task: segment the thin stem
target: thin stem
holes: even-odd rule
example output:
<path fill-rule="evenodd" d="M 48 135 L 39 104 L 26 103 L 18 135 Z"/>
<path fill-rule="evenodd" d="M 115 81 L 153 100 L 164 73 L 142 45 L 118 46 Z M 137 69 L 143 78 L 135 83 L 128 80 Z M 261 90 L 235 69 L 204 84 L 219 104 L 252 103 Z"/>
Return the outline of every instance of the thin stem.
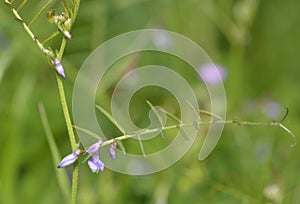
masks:
<path fill-rule="evenodd" d="M 76 141 L 69 113 L 65 95 L 62 81 L 61 77 L 57 74 L 56 76 L 60 97 L 61 103 L 65 118 L 68 131 L 69 135 L 70 142 L 73 152 L 77 149 Z M 76 204 L 78 187 L 78 162 L 75 162 L 73 166 L 72 178 L 71 199 L 71 204 Z M 72 20 L 72 25 L 74 23 L 78 13 L 80 1 L 78 0 L 74 0 L 74 5 Z M 63 54 L 66 46 L 66 38 L 63 38 L 61 44 L 60 49 L 58 54 L 58 58 L 61 60 Z"/>
<path fill-rule="evenodd" d="M 72 183 L 71 198 L 71 204 L 76 204 L 77 197 L 78 185 L 78 161 L 76 161 L 73 165 L 72 179 Z"/>
<path fill-rule="evenodd" d="M 61 77 L 57 74 L 56 73 L 57 84 L 59 92 L 60 97 L 60 101 L 62 106 L 63 113 L 64 115 L 67 128 L 70 142 L 72 149 L 73 153 L 77 148 L 76 141 L 71 121 L 67 103 L 66 100 L 63 84 Z M 78 183 L 78 162 L 77 162 L 73 165 L 72 178 L 71 198 L 71 204 L 76 204 L 77 197 Z M 62 56 L 66 46 L 66 40 L 67 39 L 63 38 L 59 52 L 57 56 L 60 60 Z"/>
<path fill-rule="evenodd" d="M 45 54 L 49 57 L 55 58 L 57 57 L 61 61 L 63 54 L 66 47 L 66 37 L 63 38 L 61 44 L 59 51 L 56 56 L 53 52 L 45 48 L 41 42 L 37 38 L 30 29 L 29 27 L 23 20 L 16 9 L 12 6 L 12 2 L 5 0 L 5 5 L 7 5 L 10 9 L 14 15 L 17 21 L 21 23 L 23 27 L 32 40 L 36 43 L 37 47 Z M 69 112 L 65 94 L 63 84 L 61 77 L 57 73 L 56 77 L 60 100 L 64 116 L 66 124 L 70 142 L 73 151 L 75 151 L 77 148 L 75 136 L 73 130 Z M 76 204 L 77 195 L 78 179 L 78 162 L 76 162 L 73 167 L 72 181 L 71 200 L 71 204 Z M 80 2 L 79 0 L 73 0 L 73 12 L 71 17 L 72 19 L 72 24 L 74 23 L 77 16 Z M 48 2 L 41 10 L 31 21 L 29 24 L 30 26 L 37 19 L 50 3 L 52 1 L 50 0 Z M 28 0 L 24 0 L 20 6 L 19 6 L 18 10 L 22 8 Z"/>
<path fill-rule="evenodd" d="M 68 109 L 68 106 L 66 100 L 65 94 L 61 77 L 58 75 L 56 75 L 58 89 L 59 91 L 60 101 L 62 108 L 65 119 L 66 124 L 69 137 L 70 142 L 72 149 L 72 151 L 75 151 L 77 148 L 76 140 L 75 137 L 74 132 L 72 128 L 72 125 Z"/>
<path fill-rule="evenodd" d="M 296 137 L 292 131 L 290 130 L 280 122 L 255 122 L 247 121 L 227 120 L 221 120 L 213 121 L 215 120 L 212 120 L 208 121 L 200 121 L 196 122 L 198 125 L 215 124 L 236 124 L 240 125 L 257 126 L 275 126 L 279 127 L 288 133 L 293 139 L 293 144 L 290 146 L 293 147 L 296 145 L 297 141 L 296 142 Z M 102 144 L 102 146 L 109 145 L 113 143 L 115 141 L 120 141 L 135 138 L 137 138 L 144 135 L 157 132 L 161 132 L 163 130 L 167 130 L 181 127 L 190 126 L 195 126 L 195 122 L 191 122 L 192 123 L 182 123 L 178 125 L 174 125 L 161 127 L 152 129 L 144 129 L 141 131 L 134 132 L 130 134 L 125 134 L 106 141 Z M 79 128 L 75 126 L 75 127 L 78 131 L 82 131 L 86 133 L 91 136 L 88 131 L 82 128 Z M 93 137 L 95 137 L 95 135 L 93 132 Z"/>
<path fill-rule="evenodd" d="M 15 17 L 17 21 L 21 23 L 24 29 L 30 37 L 36 44 L 39 49 L 45 54 L 53 57 L 53 53 L 49 50 L 44 47 L 43 45 L 37 38 L 30 29 L 29 27 L 23 20 L 18 13 L 18 11 L 12 7 L 11 3 L 9 1 L 5 1 L 5 3 L 11 10 Z"/>

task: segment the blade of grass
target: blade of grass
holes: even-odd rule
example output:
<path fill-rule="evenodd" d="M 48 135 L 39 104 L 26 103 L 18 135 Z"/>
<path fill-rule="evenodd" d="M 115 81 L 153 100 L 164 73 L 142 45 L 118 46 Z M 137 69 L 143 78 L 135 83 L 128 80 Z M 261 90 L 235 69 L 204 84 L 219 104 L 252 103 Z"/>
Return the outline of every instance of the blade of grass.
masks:
<path fill-rule="evenodd" d="M 41 102 L 40 104 L 39 102 L 38 107 L 42 121 L 43 126 L 45 131 L 47 140 L 49 145 L 53 161 L 53 165 L 55 170 L 56 175 L 59 186 L 60 189 L 67 204 L 69 202 L 70 187 L 67 174 L 65 170 L 65 169 L 56 170 L 58 169 L 56 167 L 60 160 L 61 157 L 56 144 L 51 130 L 49 124 L 44 106 Z"/>

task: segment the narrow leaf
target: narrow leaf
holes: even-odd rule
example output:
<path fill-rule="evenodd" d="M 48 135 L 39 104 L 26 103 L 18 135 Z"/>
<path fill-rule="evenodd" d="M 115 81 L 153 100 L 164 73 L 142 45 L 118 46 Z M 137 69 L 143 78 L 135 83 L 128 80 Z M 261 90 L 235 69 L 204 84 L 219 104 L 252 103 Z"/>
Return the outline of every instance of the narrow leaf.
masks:
<path fill-rule="evenodd" d="M 55 32 L 44 40 L 43 40 L 42 44 L 44 44 L 48 42 L 60 34 L 60 31 L 57 31 Z"/>
<path fill-rule="evenodd" d="M 151 108 L 158 119 L 160 123 L 161 126 L 160 131 L 163 139 L 165 139 L 165 136 L 163 130 L 164 125 L 163 120 L 159 114 L 159 113 L 156 107 L 154 107 L 148 100 L 146 101 L 150 108 Z"/>
<path fill-rule="evenodd" d="M 189 139 L 187 135 L 184 130 L 180 127 L 180 125 L 177 126 L 177 127 L 179 131 L 181 136 L 188 141 L 189 141 Z"/>
<path fill-rule="evenodd" d="M 101 137 L 91 131 L 87 130 L 87 129 L 76 126 L 73 126 L 75 129 L 88 135 L 98 140 L 102 138 Z"/>
<path fill-rule="evenodd" d="M 224 120 L 219 116 L 215 115 L 212 113 L 208 111 L 199 109 L 199 112 L 205 115 L 215 118 L 219 120 Z"/>
<path fill-rule="evenodd" d="M 181 120 L 177 117 L 171 113 L 163 109 L 163 112 L 169 117 L 175 121 L 180 124 L 181 122 Z"/>
<path fill-rule="evenodd" d="M 68 3 L 64 0 L 60 3 L 62 3 L 62 7 L 63 6 L 66 13 L 68 17 L 71 17 L 72 13 L 72 8 L 67 4 Z"/>
<path fill-rule="evenodd" d="M 108 112 L 98 105 L 96 105 L 96 108 L 102 112 L 100 113 L 102 113 L 116 126 L 124 135 L 126 134 L 124 129 L 120 126 Z"/>
<path fill-rule="evenodd" d="M 17 9 L 17 11 L 20 11 L 27 2 L 27 0 L 23 0 L 23 1 L 19 6 Z"/>
<path fill-rule="evenodd" d="M 46 2 L 46 4 L 40 9 L 29 23 L 28 26 L 29 28 L 37 19 L 47 8 L 51 3 L 53 0 L 48 0 L 50 1 Z"/>
<path fill-rule="evenodd" d="M 61 191 L 67 204 L 69 202 L 70 184 L 69 186 L 68 176 L 65 170 L 66 169 L 59 169 L 59 171 L 56 167 L 59 162 L 60 162 L 61 156 L 59 152 L 56 144 L 51 130 L 49 124 L 46 113 L 44 107 L 43 103 L 39 103 L 38 107 L 39 109 L 40 115 L 42 122 L 46 135 L 47 140 L 49 145 L 53 161 L 53 164 L 56 175 L 57 180 Z"/>
<path fill-rule="evenodd" d="M 137 134 L 137 137 L 141 150 L 144 157 L 145 159 L 146 157 L 146 155 L 142 141 L 140 137 L 140 134 Z"/>
<path fill-rule="evenodd" d="M 187 140 L 189 140 L 186 134 L 182 128 L 180 126 L 181 124 L 181 120 L 177 117 L 169 112 L 163 109 L 164 113 L 169 117 L 174 120 L 179 124 L 176 126 L 179 131 L 181 136 L 182 136 Z"/>

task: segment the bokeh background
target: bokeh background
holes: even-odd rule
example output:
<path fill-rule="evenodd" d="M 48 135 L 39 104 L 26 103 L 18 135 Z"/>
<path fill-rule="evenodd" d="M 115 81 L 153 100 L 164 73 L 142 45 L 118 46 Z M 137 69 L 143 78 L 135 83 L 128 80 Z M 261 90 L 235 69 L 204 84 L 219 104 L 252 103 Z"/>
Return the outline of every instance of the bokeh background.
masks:
<path fill-rule="evenodd" d="M 256 121 L 271 121 L 280 118 L 283 107 L 289 107 L 289 115 L 284 123 L 299 136 L 300 112 L 299 76 L 300 54 L 300 2 L 296 0 L 184 0 L 153 0 L 90 0 L 81 2 L 79 14 L 63 59 L 67 78 L 64 82 L 69 104 L 71 106 L 72 87 L 78 71 L 85 59 L 95 48 L 108 39 L 128 31 L 147 28 L 161 28 L 182 34 L 196 42 L 208 53 L 213 61 L 227 70 L 227 77 L 224 82 L 228 103 L 228 118 Z M 198 155 L 202 140 L 198 139 L 186 155 L 173 166 L 161 172 L 146 176 L 133 176 L 123 175 L 106 169 L 103 173 L 93 174 L 86 165 L 80 165 L 78 203 L 154 203 L 158 204 L 171 203 L 298 203 L 300 199 L 300 180 L 299 145 L 290 149 L 292 140 L 287 133 L 276 127 L 251 127 L 232 125 L 227 125 L 219 142 L 213 153 L 205 161 L 198 161 Z M 2 1 L 0 8 L 0 203 L 6 204 L 21 203 L 63 203 L 63 197 L 59 189 L 55 174 L 56 169 L 53 163 L 38 109 L 38 102 L 44 103 L 50 126 L 61 154 L 66 155 L 71 151 L 57 91 L 54 68 L 50 67 L 45 57 L 36 47 Z M 101 105 L 109 110 L 110 98 L 114 86 L 123 74 L 133 67 L 158 62 L 167 62 L 183 72 L 187 69 L 183 63 L 162 55 L 157 57 L 148 53 L 142 56 L 134 56 L 118 64 L 124 69 L 117 69 L 107 78 L 106 89 L 99 94 L 97 99 Z M 142 126 L 148 124 L 147 106 L 144 102 L 150 98 L 155 105 L 165 105 L 170 108 L 174 100 L 166 93 L 149 88 L 141 91 L 134 97 L 133 118 Z M 45 14 L 31 27 L 40 39 L 44 39 L 56 29 L 53 25 L 48 23 Z M 46 1 L 36 1 L 30 0 L 20 12 L 26 22 L 30 20 Z M 99 120 L 108 135 L 116 136 L 119 132 L 99 113 Z M 139 147 L 129 142 L 125 143 L 129 152 L 139 152 Z M 60 1 L 53 0 L 49 7 L 61 11 Z M 58 37 L 48 44 L 56 48 L 62 39 Z M 210 101 L 203 101 L 200 96 L 199 103 L 204 106 Z M 205 134 L 206 128 L 202 127 L 199 138 Z M 172 111 L 176 113 L 178 107 L 175 102 Z M 13 3 L 17 5 L 22 2 L 17 0 Z M 153 151 L 148 144 L 148 151 Z"/>

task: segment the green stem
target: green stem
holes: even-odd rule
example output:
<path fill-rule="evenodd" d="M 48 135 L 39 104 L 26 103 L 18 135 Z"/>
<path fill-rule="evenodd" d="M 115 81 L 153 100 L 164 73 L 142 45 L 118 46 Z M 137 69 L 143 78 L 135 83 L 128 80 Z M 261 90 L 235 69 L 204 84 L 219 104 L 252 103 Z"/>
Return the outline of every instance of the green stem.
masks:
<path fill-rule="evenodd" d="M 61 77 L 58 75 L 56 76 L 58 89 L 59 91 L 60 101 L 62 108 L 65 119 L 66 124 L 69 137 L 70 142 L 72 149 L 72 151 L 74 151 L 78 148 L 76 142 L 75 136 L 72 127 L 72 125 L 68 109 L 68 106 L 66 100 L 64 89 Z"/>
<path fill-rule="evenodd" d="M 64 89 L 61 77 L 57 74 L 56 76 L 59 92 L 62 107 L 65 118 L 66 123 L 69 136 L 70 143 L 73 151 L 77 149 L 76 141 L 69 113 L 65 95 L 64 90 Z M 78 162 L 75 162 L 73 166 L 72 178 L 71 199 L 71 204 L 76 204 L 77 197 L 78 183 Z M 78 13 L 80 1 L 78 0 L 74 0 L 74 5 L 72 20 L 72 25 L 74 23 Z M 65 49 L 66 45 L 66 40 L 67 39 L 63 38 L 60 49 L 58 54 L 58 58 L 61 59 Z"/>
<path fill-rule="evenodd" d="M 75 137 L 71 121 L 67 103 L 65 94 L 63 84 L 61 77 L 57 74 L 56 73 L 57 84 L 59 92 L 60 100 L 62 107 L 63 112 L 65 119 L 66 124 L 70 142 L 72 149 L 73 153 L 78 147 L 77 146 Z M 77 193 L 78 187 L 78 162 L 77 162 L 73 165 L 72 178 L 71 198 L 71 204 L 76 204 Z M 60 49 L 58 55 L 58 57 L 60 60 L 62 56 L 66 46 L 66 40 L 67 39 L 63 38 Z"/>
<path fill-rule="evenodd" d="M 76 161 L 73 165 L 72 180 L 71 200 L 71 204 L 76 204 L 77 197 L 78 185 L 78 161 Z"/>
<path fill-rule="evenodd" d="M 212 120 L 208 121 L 198 121 L 196 122 L 198 125 L 215 124 L 237 124 L 241 126 L 243 125 L 250 126 L 275 126 L 279 127 L 289 134 L 292 138 L 293 140 L 293 144 L 291 144 L 291 148 L 295 146 L 297 142 L 296 137 L 292 131 L 290 130 L 280 122 L 255 122 L 247 121 L 227 120 Z M 109 145 L 116 141 L 121 141 L 134 138 L 138 138 L 140 136 L 148 134 L 157 132 L 161 132 L 163 130 L 167 130 L 181 127 L 194 126 L 195 122 L 190 122 L 192 123 L 182 123 L 178 125 L 165 126 L 163 127 L 151 129 L 145 129 L 129 134 L 125 134 L 112 139 L 107 140 L 101 145 L 104 146 Z M 74 128 L 91 136 L 97 139 L 102 138 L 94 133 L 91 133 L 90 131 L 80 127 L 74 126 Z"/>
<path fill-rule="evenodd" d="M 32 24 L 41 13 L 38 13 L 29 24 L 28 26 L 21 17 L 16 9 L 12 6 L 12 2 L 5 0 L 5 4 L 10 8 L 15 17 L 17 21 L 21 23 L 24 29 L 30 37 L 36 44 L 39 49 L 45 54 L 53 58 L 56 57 L 61 60 L 66 46 L 67 42 L 65 38 L 62 39 L 61 45 L 59 51 L 56 56 L 53 52 L 45 48 L 43 45 L 32 32 L 29 26 Z M 76 144 L 76 141 L 73 129 L 67 103 L 65 94 L 63 84 L 61 77 L 57 74 L 56 77 L 60 100 L 64 116 L 66 124 L 70 142 L 72 150 L 74 151 L 78 148 Z M 76 204 L 77 193 L 78 181 L 78 162 L 76 162 L 73 167 L 72 184 L 71 200 L 71 204 Z M 72 24 L 74 23 L 78 13 L 80 1 L 78 0 L 73 0 L 73 7 Z M 47 1 L 49 2 L 44 6 L 42 10 L 44 10 L 51 1 Z M 18 8 L 19 10 L 23 4 Z M 27 2 L 24 0 L 24 4 Z"/>
<path fill-rule="evenodd" d="M 21 23 L 24 29 L 30 37 L 36 44 L 39 49 L 45 54 L 53 57 L 53 53 L 49 50 L 44 47 L 43 45 L 37 38 L 30 29 L 29 27 L 23 20 L 16 9 L 14 9 L 9 1 L 5 1 L 5 3 L 11 10 L 15 17 L 17 21 Z"/>

